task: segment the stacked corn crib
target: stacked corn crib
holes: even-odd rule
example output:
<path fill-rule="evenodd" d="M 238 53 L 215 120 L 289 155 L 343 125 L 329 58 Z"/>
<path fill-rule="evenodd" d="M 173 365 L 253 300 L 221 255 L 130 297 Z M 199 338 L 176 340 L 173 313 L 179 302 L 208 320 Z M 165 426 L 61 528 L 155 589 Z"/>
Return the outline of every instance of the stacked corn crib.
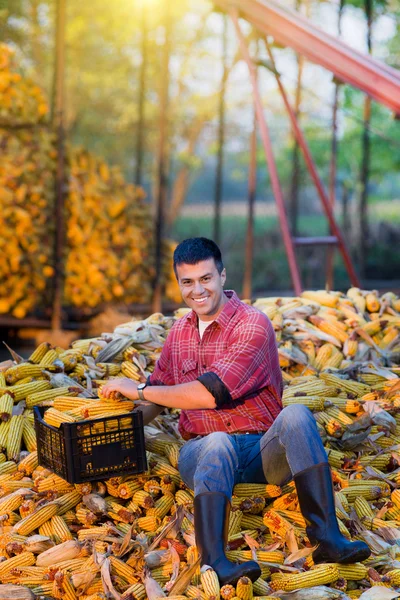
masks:
<path fill-rule="evenodd" d="M 293 483 L 283 487 L 254 484 L 237 485 L 233 492 L 227 555 L 233 561 L 246 561 L 254 557 L 260 564 L 263 574 L 254 584 L 242 577 L 235 588 L 227 584 L 221 588 L 214 570 L 201 568 L 193 526 L 193 492 L 184 485 L 177 470 L 179 450 L 183 442 L 177 432 L 178 411 L 171 410 L 145 427 L 148 471 L 136 476 L 114 477 L 101 482 L 72 485 L 38 464 L 32 410 L 37 405 L 46 407 L 45 420 L 57 428 L 61 423 L 120 414 L 132 409 L 133 403 L 124 397 L 102 398 L 101 387 L 107 379 L 123 376 L 142 382 L 151 373 L 172 323 L 186 311 L 182 309 L 174 318 L 156 314 L 143 321 L 132 321 L 96 338 L 75 341 L 68 350 L 42 343 L 26 361 L 14 353 L 14 360 L 2 365 L 0 388 L 0 527 L 0 598 L 58 598 L 92 600 L 111 598 L 127 600 L 150 598 L 246 599 L 267 597 L 299 599 L 332 598 L 393 598 L 400 589 L 400 414 L 400 299 L 391 292 L 382 296 L 352 288 L 346 293 L 306 292 L 299 298 L 263 298 L 254 303 L 271 318 L 276 332 L 285 387 L 283 397 L 284 406 L 301 403 L 313 411 L 332 469 L 339 526 L 346 538 L 365 540 L 373 554 L 363 565 L 313 565 L 312 552 Z"/>
<path fill-rule="evenodd" d="M 0 263 L 0 314 L 10 314 L 19 319 L 50 304 L 54 275 L 54 196 L 57 156 L 54 132 L 46 121 L 49 108 L 44 94 L 38 86 L 17 72 L 10 47 L 0 43 L 0 143 L 2 154 L 0 169 L 0 248 L 2 259 Z M 141 188 L 127 183 L 117 166 L 109 167 L 105 161 L 82 149 L 67 148 L 65 163 L 65 222 L 66 234 L 64 254 L 65 279 L 63 291 L 63 304 L 68 307 L 93 308 L 109 303 L 123 302 L 127 303 L 146 302 L 151 299 L 154 274 L 154 251 L 151 214 L 144 201 L 145 194 Z M 163 239 L 162 250 L 162 275 L 166 298 L 179 303 L 180 294 L 171 265 L 172 243 Z"/>

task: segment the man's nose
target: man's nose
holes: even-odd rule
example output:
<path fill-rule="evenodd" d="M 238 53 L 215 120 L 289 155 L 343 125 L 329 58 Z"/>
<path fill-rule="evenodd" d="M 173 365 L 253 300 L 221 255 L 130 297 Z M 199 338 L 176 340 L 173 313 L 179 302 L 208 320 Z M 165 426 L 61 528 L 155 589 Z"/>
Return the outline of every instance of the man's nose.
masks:
<path fill-rule="evenodd" d="M 198 281 L 194 283 L 194 292 L 197 294 L 202 294 L 204 290 L 202 283 L 199 281 Z"/>

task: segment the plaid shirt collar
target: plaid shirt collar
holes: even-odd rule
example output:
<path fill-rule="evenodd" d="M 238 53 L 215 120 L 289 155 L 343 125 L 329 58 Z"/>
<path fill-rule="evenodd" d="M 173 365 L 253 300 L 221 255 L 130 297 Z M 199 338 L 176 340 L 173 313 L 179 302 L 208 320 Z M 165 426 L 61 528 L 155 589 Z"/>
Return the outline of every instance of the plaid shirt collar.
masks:
<path fill-rule="evenodd" d="M 240 300 L 234 290 L 227 290 L 223 292 L 228 299 L 218 317 L 213 321 L 222 327 L 226 326 L 241 304 Z M 187 320 L 191 325 L 193 327 L 197 328 L 198 324 L 198 317 L 196 313 L 192 310 L 187 316 Z"/>

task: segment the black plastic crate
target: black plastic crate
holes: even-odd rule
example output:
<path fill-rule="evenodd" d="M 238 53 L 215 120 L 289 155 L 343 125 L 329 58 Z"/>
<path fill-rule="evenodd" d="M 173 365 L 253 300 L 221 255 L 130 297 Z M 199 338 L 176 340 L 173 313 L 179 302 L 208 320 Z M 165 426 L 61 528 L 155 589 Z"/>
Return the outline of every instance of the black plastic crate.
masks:
<path fill-rule="evenodd" d="M 138 410 L 122 415 L 61 424 L 60 428 L 49 425 L 42 419 L 47 408 L 34 406 L 34 410 L 38 457 L 39 464 L 49 469 L 70 483 L 79 483 L 104 479 L 114 476 L 142 473 L 147 467 L 142 413 Z"/>

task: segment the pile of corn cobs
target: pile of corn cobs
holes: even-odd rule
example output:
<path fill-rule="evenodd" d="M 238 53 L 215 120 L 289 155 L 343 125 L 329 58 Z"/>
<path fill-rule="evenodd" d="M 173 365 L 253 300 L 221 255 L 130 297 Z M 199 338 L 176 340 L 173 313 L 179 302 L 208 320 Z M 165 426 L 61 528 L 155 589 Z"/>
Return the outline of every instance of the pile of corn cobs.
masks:
<path fill-rule="evenodd" d="M 36 404 L 48 407 L 48 422 L 57 427 L 60 422 L 119 414 L 133 407 L 125 398 L 103 399 L 100 388 L 109 377 L 126 376 L 142 382 L 153 369 L 174 318 L 156 314 L 143 321 L 132 321 L 98 337 L 74 342 L 68 350 L 42 343 L 26 361 L 14 354 L 14 361 L 2 366 L 0 389 L 0 518 L 2 525 L 0 544 L 0 598 L 39 598 L 43 597 L 91 600 L 110 598 L 128 600 L 160 597 L 241 600 L 259 597 L 300 599 L 329 598 L 386 598 L 390 591 L 400 589 L 400 455 L 397 448 L 400 443 L 400 299 L 391 292 L 380 297 L 353 288 L 346 293 L 306 292 L 299 298 L 263 298 L 254 303 L 270 317 L 275 328 L 285 386 L 282 404 L 303 403 L 313 411 L 332 467 L 340 529 L 349 538 L 366 540 L 373 554 L 363 565 L 312 565 L 312 553 L 292 482 L 283 488 L 271 485 L 241 484 L 234 488 L 227 555 L 233 561 L 259 560 L 263 576 L 253 584 L 243 577 L 236 586 L 219 587 L 215 572 L 201 569 L 193 531 L 193 492 L 185 488 L 176 466 L 182 441 L 177 432 L 178 411 L 171 410 L 145 427 L 149 471 L 137 476 L 115 477 L 103 482 L 72 485 L 37 464 L 32 409 Z"/>
<path fill-rule="evenodd" d="M 54 216 L 56 163 L 57 155 L 54 131 L 47 121 L 48 105 L 43 93 L 38 86 L 18 73 L 13 65 L 11 48 L 0 43 L 0 142 L 2 158 L 0 166 L 0 283 L 0 313 L 22 318 L 43 306 L 49 306 L 54 275 L 54 246 L 55 226 Z M 122 301 L 127 303 L 150 301 L 154 276 L 154 249 L 151 214 L 145 202 L 143 189 L 127 183 L 119 166 L 109 167 L 106 162 L 82 149 L 67 148 L 65 163 L 65 209 L 64 214 L 66 234 L 64 247 L 65 283 L 63 293 L 63 304 L 67 307 L 96 307 L 102 304 Z M 172 244 L 165 240 L 163 244 L 163 275 L 166 298 L 179 302 L 180 294 L 171 265 Z"/>

